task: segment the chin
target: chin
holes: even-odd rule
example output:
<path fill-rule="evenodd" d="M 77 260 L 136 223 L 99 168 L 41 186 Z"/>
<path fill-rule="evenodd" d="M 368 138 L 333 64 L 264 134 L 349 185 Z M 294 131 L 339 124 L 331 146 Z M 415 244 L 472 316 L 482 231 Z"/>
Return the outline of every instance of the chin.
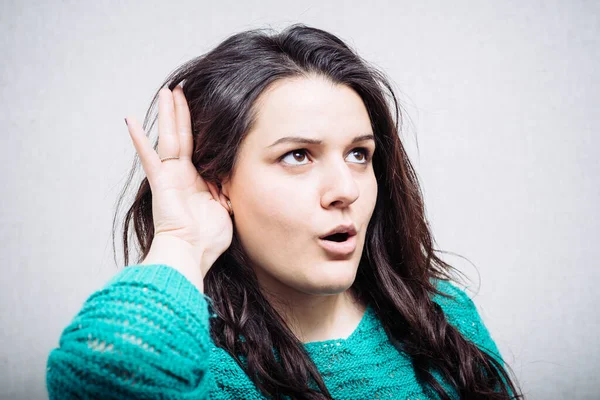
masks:
<path fill-rule="evenodd" d="M 306 293 L 318 295 L 332 295 L 342 293 L 351 287 L 356 277 L 357 270 L 353 265 L 349 265 L 350 261 L 343 267 L 340 265 L 341 268 L 332 268 L 326 265 L 321 266 L 312 272 L 315 272 L 309 276 L 307 275 L 299 288 L 298 281 L 296 285 L 299 290 Z"/>

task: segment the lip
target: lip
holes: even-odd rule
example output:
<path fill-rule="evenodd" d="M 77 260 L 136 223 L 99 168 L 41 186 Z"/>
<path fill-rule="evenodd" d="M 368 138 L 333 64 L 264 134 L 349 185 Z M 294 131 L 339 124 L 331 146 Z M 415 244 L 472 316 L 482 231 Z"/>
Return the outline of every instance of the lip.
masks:
<path fill-rule="evenodd" d="M 335 228 L 329 232 L 319 237 L 322 238 L 335 234 L 340 233 L 348 233 L 349 236 L 355 236 L 357 233 L 356 229 L 354 225 L 355 224 L 349 223 L 351 224 L 346 224 L 340 225 Z"/>
<path fill-rule="evenodd" d="M 339 256 L 346 256 L 351 254 L 355 251 L 356 247 L 356 235 L 350 235 L 345 242 L 337 242 L 319 239 L 319 243 L 329 254 Z"/>

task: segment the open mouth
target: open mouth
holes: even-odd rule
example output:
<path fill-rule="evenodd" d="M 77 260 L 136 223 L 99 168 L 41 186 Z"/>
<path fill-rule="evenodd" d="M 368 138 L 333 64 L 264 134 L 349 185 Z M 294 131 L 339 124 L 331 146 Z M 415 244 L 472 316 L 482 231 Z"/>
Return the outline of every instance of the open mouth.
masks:
<path fill-rule="evenodd" d="M 352 254 L 353 254 L 356 249 L 357 245 L 357 236 L 351 232 L 347 232 L 345 233 L 339 233 L 333 234 L 320 238 L 319 244 L 325 249 L 330 256 L 335 256 L 339 258 L 341 255 L 345 259 Z"/>
<path fill-rule="evenodd" d="M 337 242 L 343 242 L 347 240 L 349 236 L 349 234 L 347 233 L 335 233 L 337 234 L 330 235 L 322 238 L 322 240 L 332 241 Z"/>

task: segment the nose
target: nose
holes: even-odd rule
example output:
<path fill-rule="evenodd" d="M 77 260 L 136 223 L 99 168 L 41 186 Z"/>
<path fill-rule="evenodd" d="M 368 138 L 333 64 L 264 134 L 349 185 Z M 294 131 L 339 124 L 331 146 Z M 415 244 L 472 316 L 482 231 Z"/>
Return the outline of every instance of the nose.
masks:
<path fill-rule="evenodd" d="M 331 164 L 324 168 L 323 191 L 321 198 L 321 204 L 323 208 L 327 209 L 332 207 L 345 208 L 356 201 L 360 193 L 358 185 L 350 167 L 343 161 L 333 165 Z"/>

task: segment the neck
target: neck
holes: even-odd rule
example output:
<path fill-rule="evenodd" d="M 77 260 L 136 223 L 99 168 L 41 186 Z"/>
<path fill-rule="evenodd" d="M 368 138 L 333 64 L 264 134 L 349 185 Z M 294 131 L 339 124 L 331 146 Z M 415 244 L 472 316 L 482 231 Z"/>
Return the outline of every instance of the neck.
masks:
<path fill-rule="evenodd" d="M 353 333 L 359 324 L 367 307 L 357 301 L 349 288 L 340 293 L 330 294 L 312 294 L 300 292 L 289 287 L 278 290 L 267 289 L 261 284 L 263 294 L 271 304 L 284 319 L 290 329 L 302 343 L 317 342 L 336 339 L 345 339 Z"/>

